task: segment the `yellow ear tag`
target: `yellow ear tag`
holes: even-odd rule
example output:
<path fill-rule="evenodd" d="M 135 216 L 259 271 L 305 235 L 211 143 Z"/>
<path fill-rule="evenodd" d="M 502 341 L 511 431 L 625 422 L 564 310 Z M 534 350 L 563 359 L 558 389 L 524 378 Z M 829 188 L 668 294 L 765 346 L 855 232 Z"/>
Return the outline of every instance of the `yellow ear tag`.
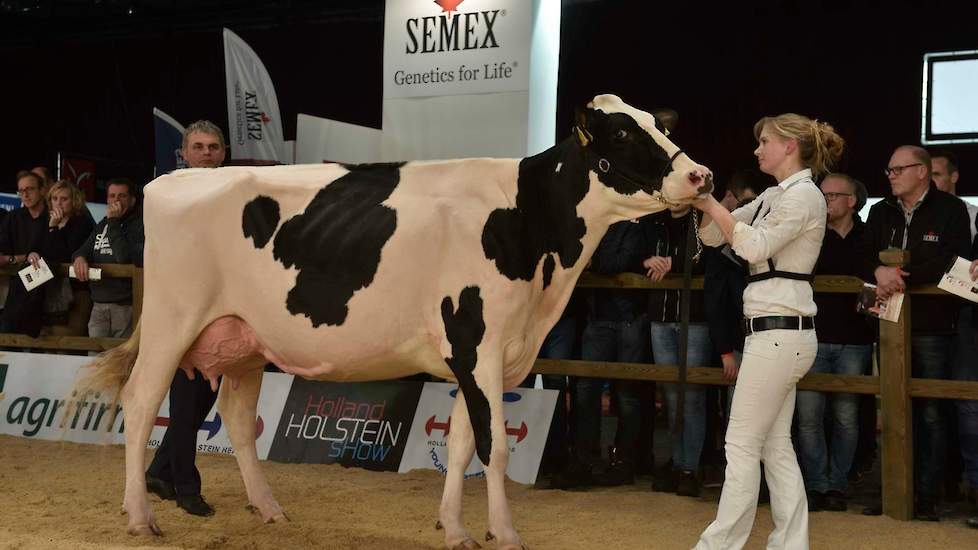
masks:
<path fill-rule="evenodd" d="M 591 139 L 590 133 L 585 130 L 583 130 L 578 126 L 574 127 L 577 139 L 582 147 L 586 147 L 590 143 Z"/>

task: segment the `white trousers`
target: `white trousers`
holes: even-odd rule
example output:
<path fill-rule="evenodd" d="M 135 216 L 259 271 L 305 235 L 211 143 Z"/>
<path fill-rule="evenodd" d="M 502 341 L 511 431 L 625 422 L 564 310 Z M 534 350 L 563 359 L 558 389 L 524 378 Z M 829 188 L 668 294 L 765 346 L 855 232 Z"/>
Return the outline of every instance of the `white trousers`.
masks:
<path fill-rule="evenodd" d="M 807 499 L 802 476 L 791 441 L 790 430 L 795 406 L 796 384 L 811 368 L 817 352 L 817 338 L 814 330 L 770 330 L 748 335 L 734 394 L 725 441 L 727 465 L 717 516 L 701 536 L 695 550 L 740 550 L 748 540 L 755 518 L 760 482 L 760 464 L 763 460 L 770 493 L 772 514 L 775 526 L 767 541 L 767 549 L 805 550 L 809 548 Z"/>

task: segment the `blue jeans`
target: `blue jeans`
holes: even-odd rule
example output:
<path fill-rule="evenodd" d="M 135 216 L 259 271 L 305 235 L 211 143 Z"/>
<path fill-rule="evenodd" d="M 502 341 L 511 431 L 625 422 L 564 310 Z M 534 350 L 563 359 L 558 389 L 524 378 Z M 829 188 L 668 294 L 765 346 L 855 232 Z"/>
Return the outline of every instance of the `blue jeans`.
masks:
<path fill-rule="evenodd" d="M 609 361 L 638 363 L 647 362 L 647 343 L 644 337 L 644 317 L 632 322 L 589 321 L 582 336 L 582 359 L 586 361 Z M 601 397 L 606 383 L 604 379 L 580 377 L 576 379 L 574 406 L 576 426 L 576 451 L 579 459 L 586 465 L 594 467 L 600 460 Z M 640 381 L 615 380 L 611 382 L 612 393 L 617 397 L 618 413 L 618 423 L 615 441 L 622 459 L 635 463 L 634 451 L 640 434 L 641 418 L 640 402 L 641 398 Z"/>
<path fill-rule="evenodd" d="M 807 490 L 822 493 L 833 489 L 845 493 L 858 439 L 858 395 L 849 393 L 835 393 L 831 395 L 832 441 L 830 457 L 827 448 L 825 433 L 825 406 L 828 394 L 815 391 L 797 391 L 796 412 L 799 459 Z M 816 358 L 809 372 L 825 374 L 862 375 L 871 359 L 873 346 L 819 343 Z"/>
<path fill-rule="evenodd" d="M 700 458 L 705 441 L 706 425 L 706 386 L 698 384 L 687 384 L 684 405 L 682 434 L 671 433 L 672 458 L 674 466 L 682 470 L 698 471 Z M 680 323 L 666 323 L 652 322 L 651 327 L 651 336 L 653 352 L 656 364 L 667 364 L 676 365 L 679 361 L 679 351 Z M 708 366 L 712 356 L 712 347 L 707 324 L 690 323 L 687 350 L 687 366 Z M 675 426 L 678 407 L 678 384 L 672 383 L 664 385 L 668 416 L 670 426 Z"/>
<path fill-rule="evenodd" d="M 954 343 L 954 357 L 952 361 L 951 379 L 962 381 L 978 381 L 978 333 L 973 325 L 973 311 L 970 305 L 963 308 L 959 319 L 958 330 Z M 978 400 L 959 400 L 954 402 L 958 418 L 959 439 L 962 457 L 964 479 L 970 488 L 978 488 Z"/>
<path fill-rule="evenodd" d="M 947 429 L 944 409 L 946 405 L 942 399 L 918 398 L 913 400 L 913 418 L 915 485 L 916 494 L 925 498 L 936 498 L 943 483 L 943 469 L 945 464 Z M 949 335 L 912 335 L 912 376 L 916 378 L 949 379 L 953 337 Z"/>

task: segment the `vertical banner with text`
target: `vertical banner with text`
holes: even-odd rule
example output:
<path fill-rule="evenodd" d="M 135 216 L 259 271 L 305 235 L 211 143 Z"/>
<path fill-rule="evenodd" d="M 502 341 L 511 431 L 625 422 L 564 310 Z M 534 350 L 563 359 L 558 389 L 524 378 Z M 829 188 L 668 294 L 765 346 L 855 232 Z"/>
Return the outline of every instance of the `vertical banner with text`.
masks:
<path fill-rule="evenodd" d="M 228 111 L 229 143 L 233 159 L 261 161 L 283 161 L 284 139 L 277 97 L 269 73 L 255 52 L 239 37 L 227 28 L 223 30 L 226 71 L 226 87 Z"/>

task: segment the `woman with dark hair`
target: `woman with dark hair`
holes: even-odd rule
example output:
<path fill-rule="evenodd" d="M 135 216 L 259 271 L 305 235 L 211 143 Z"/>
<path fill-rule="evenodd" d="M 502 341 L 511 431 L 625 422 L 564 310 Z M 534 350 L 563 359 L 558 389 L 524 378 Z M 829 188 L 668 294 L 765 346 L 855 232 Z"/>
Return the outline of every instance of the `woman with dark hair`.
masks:
<path fill-rule="evenodd" d="M 54 272 L 56 264 L 71 263 L 73 252 L 85 242 L 94 227 L 93 218 L 88 212 L 82 191 L 70 181 L 60 180 L 51 187 L 47 197 L 49 218 L 47 231 L 40 234 L 32 247 L 32 251 L 26 259 L 36 267 L 42 257 Z M 71 281 L 64 277 L 58 276 L 42 286 L 44 294 L 43 308 L 38 317 L 43 323 L 45 333 L 56 335 L 85 335 L 85 329 L 92 304 L 87 284 L 75 280 Z"/>
<path fill-rule="evenodd" d="M 753 527 L 759 491 L 761 461 L 766 474 L 775 528 L 768 538 L 767 549 L 805 550 L 809 547 L 807 500 L 802 476 L 791 442 L 790 429 L 795 406 L 796 384 L 811 368 L 818 348 L 814 325 L 816 309 L 811 282 L 826 226 L 826 202 L 813 178 L 825 173 L 841 154 L 844 142 L 831 126 L 793 113 L 759 119 L 753 131 L 759 144 L 755 151 L 761 171 L 775 177 L 779 184 L 764 191 L 757 199 L 731 213 L 711 196 L 694 205 L 703 212 L 702 242 L 713 247 L 726 242 L 749 264 L 748 285 L 743 295 L 745 344 L 726 433 L 726 474 L 716 519 L 702 534 L 696 550 L 742 549 Z"/>

